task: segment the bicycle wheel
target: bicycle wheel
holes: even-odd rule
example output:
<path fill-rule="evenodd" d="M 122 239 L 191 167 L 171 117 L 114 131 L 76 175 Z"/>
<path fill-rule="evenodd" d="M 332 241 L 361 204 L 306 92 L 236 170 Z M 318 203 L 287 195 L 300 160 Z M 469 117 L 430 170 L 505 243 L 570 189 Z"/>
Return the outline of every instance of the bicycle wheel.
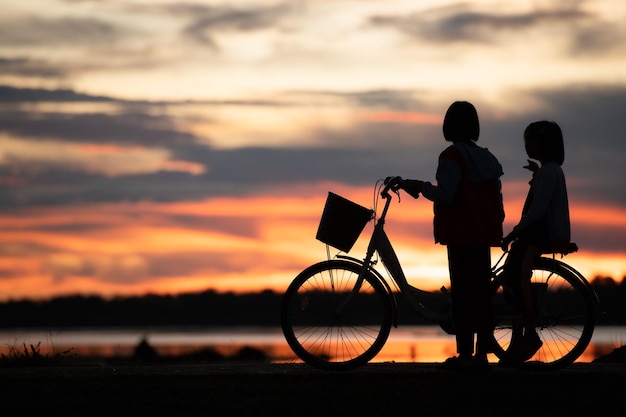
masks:
<path fill-rule="evenodd" d="M 544 344 L 533 357 L 521 365 L 525 368 L 544 370 L 556 370 L 572 364 L 586 349 L 591 339 L 595 325 L 595 308 L 594 295 L 584 281 L 568 269 L 559 261 L 547 258 L 540 258 L 532 272 L 531 283 L 536 302 L 536 330 Z M 495 282 L 494 310 L 496 325 L 494 332 L 496 356 L 502 358 L 512 339 L 523 327 L 523 318 L 521 312 L 506 303 L 497 276 Z"/>
<path fill-rule="evenodd" d="M 307 268 L 296 277 L 284 294 L 281 309 L 281 324 L 284 335 L 291 349 L 306 363 L 319 369 L 336 371 L 352 369 L 367 363 L 381 350 L 389 335 L 392 322 L 392 309 L 391 298 L 386 289 L 373 274 L 367 273 L 358 291 L 353 291 L 358 280 L 361 266 L 351 262 L 340 260 L 333 260 L 318 263 Z"/>

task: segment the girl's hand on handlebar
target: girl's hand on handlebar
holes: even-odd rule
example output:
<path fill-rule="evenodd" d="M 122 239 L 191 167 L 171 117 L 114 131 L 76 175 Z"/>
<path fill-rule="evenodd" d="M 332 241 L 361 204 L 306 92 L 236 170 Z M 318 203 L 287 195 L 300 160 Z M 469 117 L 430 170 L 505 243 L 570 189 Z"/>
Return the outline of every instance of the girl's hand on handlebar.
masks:
<path fill-rule="evenodd" d="M 421 193 L 424 182 L 419 180 L 415 180 L 409 179 L 406 180 L 398 176 L 392 176 L 385 178 L 384 183 L 386 187 L 396 193 L 398 193 L 398 190 L 402 189 L 414 198 L 418 198 L 420 193 Z"/>
<path fill-rule="evenodd" d="M 422 191 L 423 186 L 424 182 L 420 180 L 407 179 L 402 181 L 400 188 L 406 192 L 412 197 L 417 199 Z"/>
<path fill-rule="evenodd" d="M 397 176 L 390 176 L 385 178 L 383 182 L 385 187 L 380 193 L 383 198 L 389 198 L 389 191 L 391 191 L 399 196 L 399 191 L 400 185 L 403 181 L 401 177 Z"/>
<path fill-rule="evenodd" d="M 402 189 L 403 187 L 404 180 L 399 176 L 390 176 L 385 178 L 384 183 L 386 187 L 392 191 L 397 194 L 399 189 Z"/>
<path fill-rule="evenodd" d="M 511 233 L 503 238 L 501 242 L 501 248 L 503 252 L 508 252 L 509 250 L 509 246 L 512 241 L 515 240 L 515 236 L 513 236 L 513 233 Z"/>

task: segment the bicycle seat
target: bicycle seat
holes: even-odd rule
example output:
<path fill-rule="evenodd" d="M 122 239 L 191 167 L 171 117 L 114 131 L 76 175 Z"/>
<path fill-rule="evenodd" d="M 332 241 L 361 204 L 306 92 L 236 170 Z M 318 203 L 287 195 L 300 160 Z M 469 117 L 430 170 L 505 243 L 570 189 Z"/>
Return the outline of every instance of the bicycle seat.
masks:
<path fill-rule="evenodd" d="M 577 244 L 573 242 L 566 243 L 554 243 L 548 248 L 541 249 L 543 254 L 560 254 L 564 256 L 570 253 L 577 252 L 578 248 Z"/>

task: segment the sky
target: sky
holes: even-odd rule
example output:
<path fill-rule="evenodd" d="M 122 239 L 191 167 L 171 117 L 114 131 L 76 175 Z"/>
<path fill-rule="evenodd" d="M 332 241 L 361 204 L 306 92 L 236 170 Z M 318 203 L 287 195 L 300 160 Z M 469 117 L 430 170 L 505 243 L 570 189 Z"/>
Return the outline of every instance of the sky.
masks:
<path fill-rule="evenodd" d="M 440 131 L 444 113 L 453 100 L 468 100 L 477 107 L 482 128 L 478 143 L 495 153 L 504 168 L 505 234 L 518 222 L 529 179 L 521 134 L 530 121 L 556 120 L 565 135 L 566 158 L 563 167 L 567 178 L 573 237 L 581 249 L 564 259 L 588 277 L 608 276 L 620 281 L 626 274 L 626 139 L 623 126 L 626 107 L 626 4 L 622 0 L 538 1 L 277 0 L 226 1 L 122 0 L 0 0 L 0 290 L 0 300 L 80 294 L 110 296 L 214 290 L 240 292 L 284 289 L 303 268 L 327 257 L 325 245 L 314 238 L 327 194 L 331 191 L 367 207 L 373 207 L 376 180 L 394 175 L 434 182 L 438 155 L 447 145 Z M 435 245 L 432 235 L 432 202 L 403 196 L 392 204 L 387 229 L 410 282 L 425 289 L 449 284 L 445 247 Z M 369 225 L 349 255 L 361 258 Z M 495 262 L 502 252 L 496 247 L 491 251 Z"/>

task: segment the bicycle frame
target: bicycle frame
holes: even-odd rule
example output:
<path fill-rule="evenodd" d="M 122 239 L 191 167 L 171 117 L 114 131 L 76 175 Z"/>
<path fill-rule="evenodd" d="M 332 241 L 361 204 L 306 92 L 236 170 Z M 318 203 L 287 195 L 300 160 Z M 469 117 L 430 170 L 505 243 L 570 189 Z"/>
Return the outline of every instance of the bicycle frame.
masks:
<path fill-rule="evenodd" d="M 398 327 L 398 308 L 396 292 L 401 293 L 414 312 L 429 322 L 438 324 L 447 334 L 456 334 L 451 317 L 451 291 L 424 291 L 409 284 L 390 240 L 384 229 L 385 219 L 393 197 L 389 192 L 399 193 L 393 184 L 387 183 L 382 189 L 376 186 L 376 207 L 380 197 L 386 200 L 381 215 L 376 219 L 364 260 L 338 254 L 334 260 L 329 255 L 327 260 L 313 264 L 301 272 L 287 288 L 281 307 L 281 326 L 289 345 L 300 358 L 313 366 L 326 370 L 348 370 L 364 364 L 373 359 L 384 346 L 392 326 Z M 524 366 L 544 370 L 556 370 L 573 363 L 586 349 L 593 334 L 598 301 L 597 296 L 585 278 L 572 267 L 556 259 L 556 253 L 551 256 L 542 256 L 533 267 L 531 283 L 537 302 L 536 328 L 544 345 L 532 357 L 524 360 Z M 491 269 L 492 298 L 494 313 L 493 354 L 501 359 L 524 326 L 524 314 L 513 294 L 501 282 L 509 251 L 505 251 Z M 374 268 L 380 259 L 389 275 L 384 276 Z"/>
<path fill-rule="evenodd" d="M 450 296 L 449 292 L 434 293 L 421 290 L 409 284 L 404 273 L 394 249 L 384 229 L 386 215 L 391 202 L 392 196 L 386 192 L 388 187 L 380 194 L 386 201 L 381 215 L 378 219 L 369 242 L 365 258 L 362 262 L 354 258 L 345 256 L 338 257 L 361 263 L 361 272 L 353 290 L 353 294 L 358 292 L 367 273 L 373 273 L 387 289 L 396 306 L 396 301 L 391 287 L 381 274 L 376 271 L 373 266 L 375 263 L 372 259 L 375 253 L 378 253 L 383 264 L 404 297 L 415 311 L 422 317 L 434 323 L 441 323 L 450 320 L 450 314 L 435 311 L 426 307 L 420 299 L 427 295 L 440 297 L 442 304 L 449 304 Z M 350 302 L 351 296 L 347 298 L 340 308 Z"/>
<path fill-rule="evenodd" d="M 441 305 L 449 305 L 451 293 L 446 291 L 438 292 L 424 291 L 409 284 L 391 242 L 384 229 L 385 221 L 392 197 L 388 192 L 389 187 L 385 187 L 380 194 L 385 201 L 382 212 L 376 221 L 367 249 L 365 258 L 361 261 L 353 257 L 338 255 L 338 258 L 349 260 L 359 264 L 362 269 L 352 293 L 358 293 L 366 274 L 371 273 L 384 285 L 393 301 L 393 305 L 397 307 L 397 301 L 393 290 L 387 281 L 374 267 L 376 261 L 372 260 L 374 253 L 378 254 L 385 268 L 401 293 L 415 312 L 423 318 L 434 323 L 440 324 L 446 331 L 451 332 L 443 325 L 451 320 L 449 311 L 436 311 L 423 304 L 424 297 L 436 297 Z M 590 292 L 596 302 L 598 296 L 583 275 L 567 264 L 556 259 L 553 253 L 551 258 L 547 257 L 543 258 L 565 269 L 577 277 Z M 504 267 L 506 257 L 509 252 L 504 252 L 492 267 L 492 276 L 495 280 Z M 351 297 L 347 297 L 340 307 L 339 312 L 350 302 Z M 521 313 L 508 313 L 507 316 L 521 317 Z M 394 312 L 394 326 L 396 323 L 396 316 Z"/>

